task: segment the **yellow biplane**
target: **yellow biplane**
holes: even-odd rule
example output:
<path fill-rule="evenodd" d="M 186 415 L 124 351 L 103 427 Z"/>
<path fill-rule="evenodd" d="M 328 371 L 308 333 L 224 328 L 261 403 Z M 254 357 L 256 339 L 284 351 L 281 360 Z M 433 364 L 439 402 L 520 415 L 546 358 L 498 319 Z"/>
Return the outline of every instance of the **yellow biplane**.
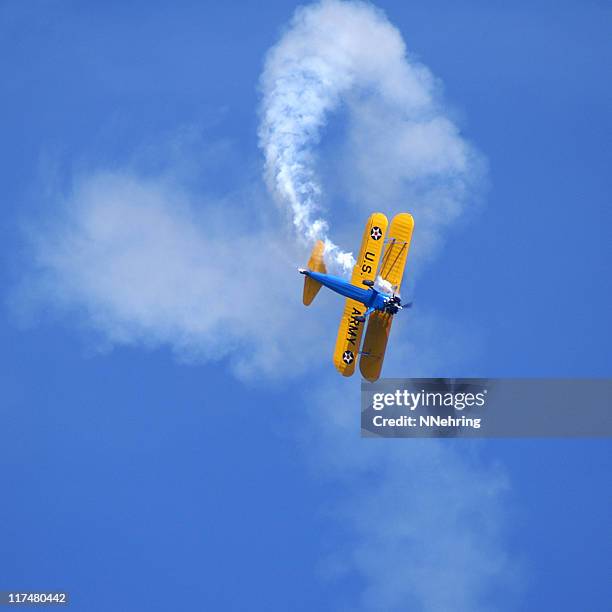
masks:
<path fill-rule="evenodd" d="M 390 225 L 385 215 L 381 213 L 373 213 L 367 221 L 358 258 L 353 269 L 350 282 L 342 278 L 328 274 L 324 261 L 324 243 L 319 240 L 314 246 L 307 268 L 300 268 L 299 272 L 305 275 L 303 301 L 306 306 L 311 303 L 321 287 L 325 286 L 347 298 L 339 328 L 333 357 L 334 365 L 343 376 L 353 376 L 358 354 L 361 373 L 365 379 L 373 382 L 380 377 L 383 362 L 393 317 L 400 310 L 411 305 L 401 303 L 399 292 L 414 226 L 413 216 L 408 213 L 400 213 L 393 218 Z M 375 283 L 380 276 L 385 291 L 375 289 Z M 367 331 L 362 345 L 361 341 L 367 321 Z"/>

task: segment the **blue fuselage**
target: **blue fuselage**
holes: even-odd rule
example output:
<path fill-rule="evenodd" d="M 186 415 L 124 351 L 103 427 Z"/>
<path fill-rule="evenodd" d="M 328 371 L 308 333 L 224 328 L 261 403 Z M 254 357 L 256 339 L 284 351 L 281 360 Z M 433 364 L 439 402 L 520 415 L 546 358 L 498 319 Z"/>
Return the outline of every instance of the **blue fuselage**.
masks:
<path fill-rule="evenodd" d="M 306 270 L 304 274 L 339 294 L 364 304 L 368 310 L 378 310 L 383 311 L 388 300 L 394 296 L 380 292 L 372 288 L 361 288 L 340 277 Z"/>

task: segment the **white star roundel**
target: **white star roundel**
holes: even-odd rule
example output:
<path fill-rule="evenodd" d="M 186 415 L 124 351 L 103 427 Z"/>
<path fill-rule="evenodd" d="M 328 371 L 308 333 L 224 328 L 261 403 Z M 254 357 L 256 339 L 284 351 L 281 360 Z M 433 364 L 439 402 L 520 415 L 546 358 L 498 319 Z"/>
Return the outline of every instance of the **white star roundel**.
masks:
<path fill-rule="evenodd" d="M 349 365 L 353 362 L 354 358 L 354 357 L 353 353 L 349 350 L 348 350 L 343 353 L 343 357 L 342 357 L 344 362 Z"/>
<path fill-rule="evenodd" d="M 382 230 L 377 226 L 373 226 L 371 230 L 370 235 L 373 240 L 379 240 L 382 236 Z"/>

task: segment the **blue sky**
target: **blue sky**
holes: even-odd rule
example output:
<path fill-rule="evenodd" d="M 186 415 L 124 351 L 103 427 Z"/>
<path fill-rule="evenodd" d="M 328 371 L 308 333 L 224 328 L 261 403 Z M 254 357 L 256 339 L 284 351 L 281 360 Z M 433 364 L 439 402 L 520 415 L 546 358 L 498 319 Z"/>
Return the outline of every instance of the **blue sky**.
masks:
<path fill-rule="evenodd" d="M 265 188 L 257 134 L 261 93 L 258 84 L 267 50 L 277 42 L 297 5 L 285 2 L 226 4 L 7 2 L 0 9 L 3 85 L 1 261 L 4 313 L 1 326 L 2 442 L 0 449 L 0 589 L 66 589 L 79 610 L 138 609 L 309 610 L 370 609 L 452 609 L 604 610 L 610 600 L 610 442 L 577 440 L 446 441 L 416 446 L 404 440 L 363 441 L 358 438 L 358 381 L 336 378 L 330 356 L 340 304 L 325 295 L 308 311 L 299 308 L 301 289 L 291 256 L 277 253 L 295 242 Z M 463 2 L 380 2 L 389 20 L 401 33 L 411 56 L 424 63 L 442 83 L 445 111 L 486 161 L 487 171 L 464 214 L 441 232 L 442 247 L 418 267 L 414 311 L 398 323 L 387 365 L 388 375 L 610 377 L 610 161 L 612 86 L 606 76 L 611 61 L 610 8 L 602 2 Z M 135 208 L 112 209 L 122 221 L 160 229 L 147 241 L 136 233 L 133 244 L 157 245 L 156 259 L 144 261 L 145 277 L 178 279 L 171 292 L 202 297 L 201 310 L 220 323 L 195 343 L 170 316 L 144 312 L 141 326 L 114 319 L 105 297 L 107 272 L 122 273 L 106 266 L 83 270 L 77 280 L 40 272 L 41 251 L 49 263 L 79 222 L 78 208 L 133 199 Z M 231 293 L 231 279 L 205 278 L 198 267 L 167 271 L 174 229 L 188 241 L 191 226 L 209 228 L 220 259 L 265 276 L 273 258 L 283 270 L 267 290 L 275 305 L 268 315 L 259 290 L 246 300 L 247 320 L 224 314 L 224 293 L 205 292 L 209 284 Z M 344 145 L 350 131 L 340 111 L 321 134 L 321 173 L 326 190 L 341 200 L 328 214 L 343 240 L 358 240 L 365 215 L 344 201 Z M 276 337 L 295 334 L 300 367 L 284 369 L 286 345 Z M 90 282 L 103 307 L 84 300 L 83 283 Z M 199 262 L 200 247 L 186 248 L 180 261 Z M 257 250 L 270 227 L 280 242 Z M 160 285 L 145 286 L 154 300 Z"/>

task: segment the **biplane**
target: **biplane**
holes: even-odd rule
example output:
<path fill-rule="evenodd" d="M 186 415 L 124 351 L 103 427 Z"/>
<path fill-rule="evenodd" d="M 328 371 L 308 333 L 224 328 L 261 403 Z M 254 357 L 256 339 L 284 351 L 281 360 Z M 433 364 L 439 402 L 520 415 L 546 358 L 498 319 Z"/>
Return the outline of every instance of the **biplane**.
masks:
<path fill-rule="evenodd" d="M 364 378 L 372 382 L 380 377 L 389 335 L 394 315 L 411 304 L 402 304 L 399 293 L 414 226 L 413 216 L 408 213 L 400 213 L 393 218 L 390 225 L 385 215 L 381 213 L 373 213 L 367 221 L 358 257 L 352 272 L 350 282 L 340 277 L 328 274 L 324 260 L 324 243 L 320 240 L 315 243 L 307 268 L 299 268 L 299 272 L 305 275 L 303 297 L 303 303 L 307 306 L 311 304 L 321 287 L 325 286 L 346 298 L 345 305 L 339 327 L 333 358 L 334 365 L 343 376 L 353 376 L 358 355 L 360 371 Z M 382 279 L 384 291 L 378 290 L 375 286 L 378 276 Z M 363 330 L 368 325 L 362 345 Z"/>

